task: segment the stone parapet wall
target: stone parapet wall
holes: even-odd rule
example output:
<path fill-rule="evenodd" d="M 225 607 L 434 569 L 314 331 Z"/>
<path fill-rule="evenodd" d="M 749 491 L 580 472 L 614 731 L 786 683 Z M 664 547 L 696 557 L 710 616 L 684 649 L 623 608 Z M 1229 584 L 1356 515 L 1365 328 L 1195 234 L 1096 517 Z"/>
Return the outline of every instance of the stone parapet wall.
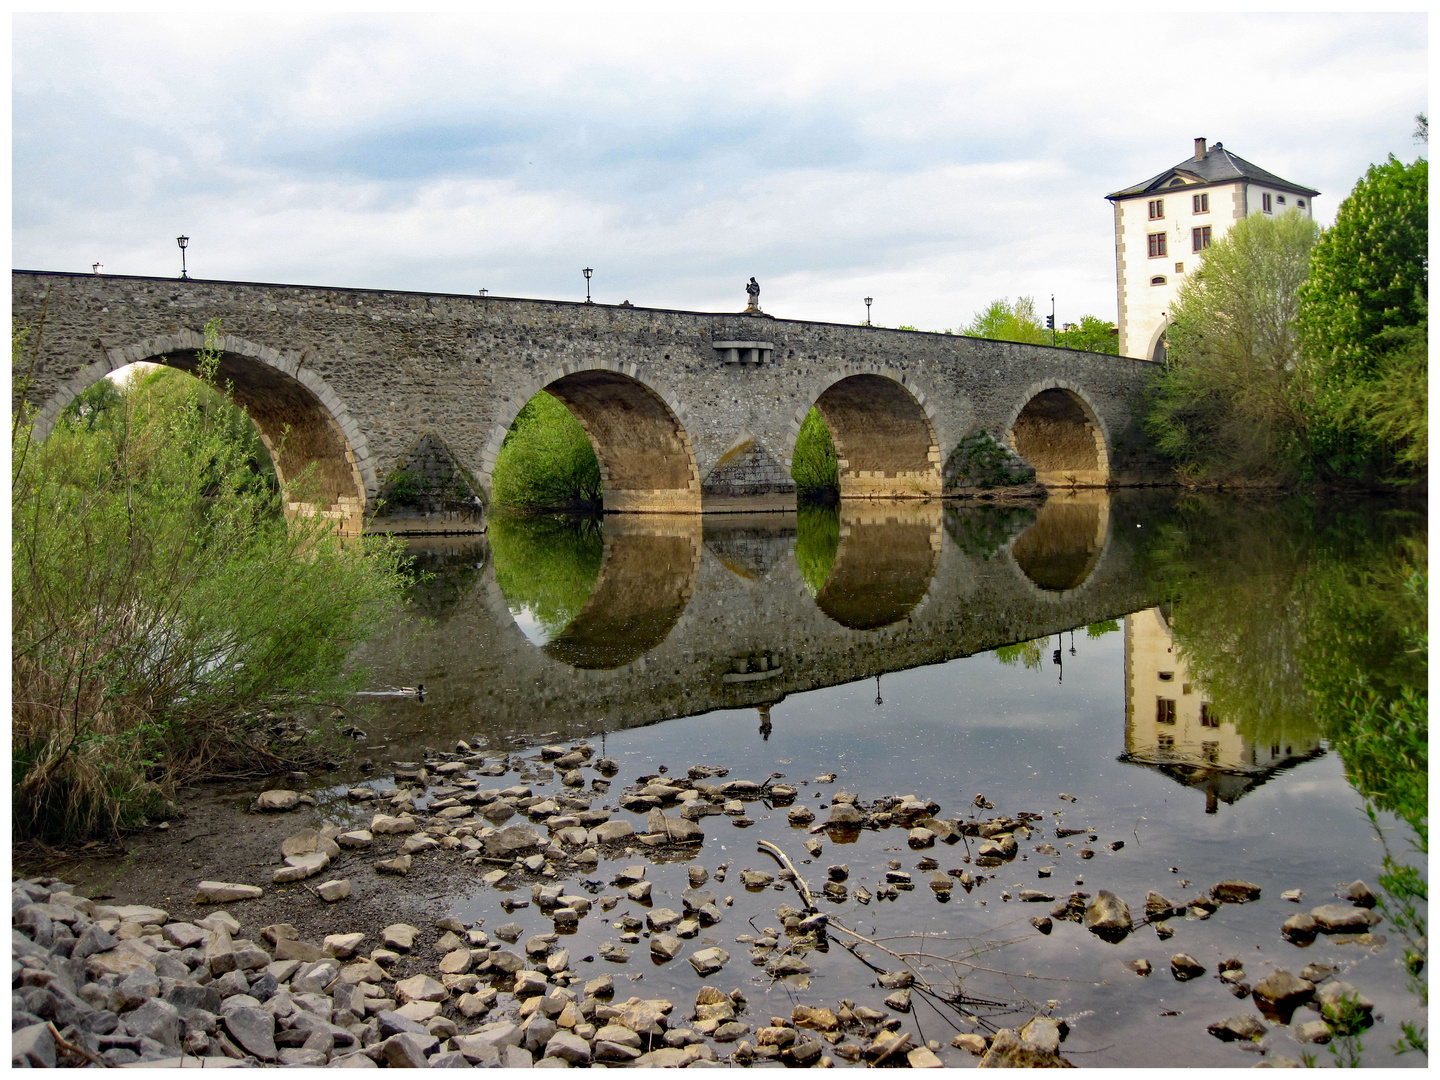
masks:
<path fill-rule="evenodd" d="M 43 338 L 31 372 L 28 351 L 15 356 L 13 405 L 23 396 L 39 409 L 40 435 L 72 397 L 107 372 L 139 359 L 185 365 L 209 319 L 223 320 L 226 373 L 252 411 L 283 401 L 273 423 L 315 431 L 302 441 L 323 464 L 334 501 L 343 495 L 371 502 L 423 437 L 436 437 L 487 498 L 496 454 L 515 415 L 534 393 L 563 379 L 575 386 L 568 402 L 596 441 L 604 470 L 635 476 L 606 483 L 607 509 L 695 510 L 726 498 L 782 500 L 796 437 L 805 414 L 839 383 L 852 388 L 834 407 L 855 421 L 836 441 L 867 495 L 939 494 L 941 465 L 961 440 L 983 429 L 1004 444 L 1026 404 L 1049 388 L 1063 388 L 1084 402 L 1107 456 L 1108 481 L 1163 482 L 1139 427 L 1138 403 L 1151 365 L 1128 358 L 936 334 L 771 318 L 565 302 L 359 289 L 14 271 L 11 279 L 16 323 L 35 327 L 48 300 Z M 758 363 L 727 363 L 714 341 L 767 341 L 772 347 Z M 640 475 L 649 455 L 678 476 L 663 495 Z M 738 479 L 723 458 L 745 440 L 752 445 Z M 888 386 L 879 406 L 860 389 Z"/>

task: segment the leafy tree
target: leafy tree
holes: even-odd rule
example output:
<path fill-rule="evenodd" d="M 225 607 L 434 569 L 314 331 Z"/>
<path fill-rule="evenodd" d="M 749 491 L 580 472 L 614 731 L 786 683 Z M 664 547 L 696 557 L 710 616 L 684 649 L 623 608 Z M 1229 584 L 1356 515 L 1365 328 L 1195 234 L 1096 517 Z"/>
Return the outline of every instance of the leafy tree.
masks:
<path fill-rule="evenodd" d="M 1312 377 L 1317 388 L 1317 443 L 1332 472 L 1359 475 L 1407 470 L 1422 476 L 1427 462 L 1427 420 L 1428 164 L 1423 158 L 1408 166 L 1391 156 L 1386 163 L 1372 166 L 1340 207 L 1335 222 L 1315 247 L 1311 278 L 1302 290 L 1299 320 Z"/>
<path fill-rule="evenodd" d="M 970 323 L 959 331 L 962 335 L 973 337 L 1036 344 L 1049 344 L 1047 332 L 1036 315 L 1034 297 L 1017 297 L 1012 303 L 1005 298 L 996 299 L 982 311 L 977 313 Z"/>
<path fill-rule="evenodd" d="M 1064 348 L 1105 354 L 1118 355 L 1118 336 L 1116 327 L 1112 322 L 1092 315 L 1085 315 L 1072 329 L 1057 331 L 1055 344 Z"/>
<path fill-rule="evenodd" d="M 1255 215 L 1239 222 L 1208 250 L 1198 270 L 1185 282 L 1172 309 L 1168 336 L 1169 362 L 1154 391 L 1145 424 L 1157 446 L 1194 479 L 1291 479 L 1309 462 L 1309 394 L 1294 325 L 1301 291 L 1319 230 L 1312 220 L 1295 210 L 1278 217 Z"/>
<path fill-rule="evenodd" d="M 1334 223 L 1315 247 L 1311 276 L 1302 291 L 1299 320 L 1307 351 L 1321 387 L 1342 387 L 1377 375 L 1380 364 L 1379 336 L 1387 329 L 1417 326 L 1424 321 L 1428 279 L 1428 162 L 1421 158 L 1408 167 L 1392 155 L 1386 163 L 1372 166 L 1341 205 Z"/>

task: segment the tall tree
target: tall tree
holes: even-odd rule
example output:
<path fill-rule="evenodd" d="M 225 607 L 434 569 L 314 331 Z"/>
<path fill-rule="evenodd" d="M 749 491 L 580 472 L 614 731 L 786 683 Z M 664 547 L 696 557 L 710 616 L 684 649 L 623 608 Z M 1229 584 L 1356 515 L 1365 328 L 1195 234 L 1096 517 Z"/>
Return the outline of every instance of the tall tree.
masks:
<path fill-rule="evenodd" d="M 1428 288 L 1428 162 L 1420 158 L 1408 167 L 1392 155 L 1386 163 L 1373 165 L 1337 210 L 1336 221 L 1316 246 L 1311 276 L 1301 293 L 1300 324 L 1317 379 L 1325 387 L 1338 387 L 1375 376 L 1379 359 L 1378 336 L 1388 328 L 1417 326 L 1425 319 L 1424 301 Z"/>
<path fill-rule="evenodd" d="M 1386 163 L 1373 165 L 1338 209 L 1336 220 L 1314 249 L 1312 276 L 1302 291 L 1299 320 L 1311 373 L 1317 389 L 1317 445 L 1335 472 L 1358 476 L 1423 476 L 1427 460 L 1428 162 L 1421 158 L 1407 166 L 1392 155 Z"/>
<path fill-rule="evenodd" d="M 1294 325 L 1302 286 L 1319 229 L 1311 219 L 1295 210 L 1275 218 L 1257 215 L 1242 220 L 1208 250 L 1198 270 L 1185 282 L 1172 309 L 1168 336 L 1169 362 L 1157 386 L 1146 424 L 1158 447 L 1195 479 L 1283 480 L 1293 478 L 1308 462 L 1308 392 Z"/>

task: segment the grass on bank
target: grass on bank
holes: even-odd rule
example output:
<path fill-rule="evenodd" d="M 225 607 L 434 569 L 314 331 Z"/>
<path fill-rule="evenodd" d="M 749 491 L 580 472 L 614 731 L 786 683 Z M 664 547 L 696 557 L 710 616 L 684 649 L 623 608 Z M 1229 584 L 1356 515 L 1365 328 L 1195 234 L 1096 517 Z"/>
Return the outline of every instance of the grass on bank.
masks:
<path fill-rule="evenodd" d="M 342 672 L 346 656 L 398 605 L 406 582 L 397 545 L 377 539 L 341 541 L 323 519 L 284 520 L 281 498 L 303 498 L 308 485 L 302 476 L 283 497 L 248 421 L 222 388 L 166 369 L 92 394 L 67 413 L 42 443 L 33 439 L 32 416 L 17 413 L 12 423 L 12 770 L 13 838 L 61 842 L 114 834 L 163 812 L 177 782 L 200 774 L 281 762 L 265 748 L 261 724 L 281 712 L 343 697 L 361 676 Z M 208 324 L 200 374 L 211 380 L 218 360 L 219 320 Z M 17 332 L 16 349 L 38 349 L 31 333 Z"/>

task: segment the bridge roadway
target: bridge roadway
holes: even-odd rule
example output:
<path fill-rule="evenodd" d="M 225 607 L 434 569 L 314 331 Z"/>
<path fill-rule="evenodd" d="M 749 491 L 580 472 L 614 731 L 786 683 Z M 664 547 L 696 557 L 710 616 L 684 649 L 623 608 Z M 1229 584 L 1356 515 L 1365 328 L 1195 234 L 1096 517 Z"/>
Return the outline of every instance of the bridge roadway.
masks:
<path fill-rule="evenodd" d="M 789 472 L 799 426 L 812 405 L 820 410 L 838 447 L 842 497 L 909 499 L 961 493 L 983 484 L 995 461 L 1052 486 L 1113 486 L 1156 481 L 1161 476 L 1137 423 L 1139 401 L 1152 364 L 1135 359 L 939 334 L 742 315 L 511 298 L 126 276 L 13 271 L 13 316 L 19 326 L 44 329 L 38 346 L 14 354 L 13 405 L 31 404 L 41 439 L 75 395 L 111 371 L 142 360 L 193 370 L 207 321 L 221 319 L 219 378 L 230 383 L 273 454 L 282 482 L 313 466 L 316 492 L 291 510 L 333 517 L 347 533 L 361 529 L 399 479 L 487 502 L 497 454 L 518 410 L 541 389 L 563 401 L 587 431 L 601 464 L 605 511 L 680 512 L 794 509 L 796 493 Z M 985 433 L 1001 445 L 974 454 Z"/>
<path fill-rule="evenodd" d="M 572 737 L 722 709 L 766 708 L 788 695 L 960 657 L 1125 615 L 1155 604 L 1140 575 L 1135 544 L 1137 518 L 1149 523 L 1169 497 L 1155 492 L 1091 492 L 1055 495 L 1038 509 L 879 502 L 841 504 L 841 538 L 829 578 L 812 598 L 795 559 L 795 517 L 770 514 L 725 516 L 629 515 L 605 518 L 605 555 L 590 599 L 569 626 L 543 646 L 532 643 L 513 619 L 489 558 L 464 595 L 433 615 L 434 625 L 413 639 L 408 628 L 372 642 L 361 654 L 380 684 L 426 684 L 427 699 L 389 704 L 371 732 L 398 754 L 490 731 Z M 483 559 L 485 540 L 422 540 L 461 559 Z"/>

